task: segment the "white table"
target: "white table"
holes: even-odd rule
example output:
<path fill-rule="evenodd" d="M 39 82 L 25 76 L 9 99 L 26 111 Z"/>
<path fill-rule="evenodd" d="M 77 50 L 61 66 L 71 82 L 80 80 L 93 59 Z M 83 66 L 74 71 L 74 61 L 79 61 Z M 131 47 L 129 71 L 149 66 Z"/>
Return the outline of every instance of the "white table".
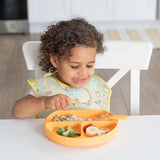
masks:
<path fill-rule="evenodd" d="M 51 141 L 45 136 L 43 124 L 45 119 L 31 119 L 19 120 L 15 119 L 5 120 L 0 120 L 0 159 L 7 160 L 15 159 L 18 160 L 29 160 L 27 159 L 36 160 L 99 160 L 120 160 L 118 159 L 127 160 L 147 160 L 160 159 L 160 115 L 154 116 L 131 116 L 129 121 L 119 121 L 119 130 L 116 136 L 110 141 L 104 144 L 95 147 L 81 148 L 77 148 L 65 146 L 55 143 Z"/>

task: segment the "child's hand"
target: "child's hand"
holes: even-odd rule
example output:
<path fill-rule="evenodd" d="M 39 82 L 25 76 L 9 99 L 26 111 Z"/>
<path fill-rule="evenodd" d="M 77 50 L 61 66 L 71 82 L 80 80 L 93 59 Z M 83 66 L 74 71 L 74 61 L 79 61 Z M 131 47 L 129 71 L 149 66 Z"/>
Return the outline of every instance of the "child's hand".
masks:
<path fill-rule="evenodd" d="M 71 101 L 69 97 L 65 95 L 61 94 L 57 94 L 57 95 L 45 97 L 44 102 L 44 106 L 45 104 L 46 109 L 50 109 L 54 111 L 57 110 L 62 109 L 66 110 L 65 109 L 69 104 L 70 106 Z"/>

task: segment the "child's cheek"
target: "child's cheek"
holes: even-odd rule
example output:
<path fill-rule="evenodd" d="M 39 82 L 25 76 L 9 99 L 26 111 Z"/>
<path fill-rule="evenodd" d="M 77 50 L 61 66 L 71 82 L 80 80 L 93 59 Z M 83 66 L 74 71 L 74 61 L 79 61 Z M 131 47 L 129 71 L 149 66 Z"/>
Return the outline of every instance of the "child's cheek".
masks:
<path fill-rule="evenodd" d="M 95 71 L 95 69 L 93 69 L 89 72 L 90 76 L 93 76 Z"/>

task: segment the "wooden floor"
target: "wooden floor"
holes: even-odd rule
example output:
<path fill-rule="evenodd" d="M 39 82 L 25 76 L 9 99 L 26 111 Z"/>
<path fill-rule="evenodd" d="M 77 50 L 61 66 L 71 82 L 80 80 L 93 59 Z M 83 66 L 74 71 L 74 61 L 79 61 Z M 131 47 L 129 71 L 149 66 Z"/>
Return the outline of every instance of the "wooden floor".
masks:
<path fill-rule="evenodd" d="M 32 40 L 39 40 L 40 34 L 32 34 L 30 35 L 0 35 L 0 119 L 10 118 L 14 118 L 11 111 L 14 103 L 18 99 L 24 96 L 28 93 L 29 87 L 26 81 L 29 77 L 30 78 L 34 77 L 34 73 L 27 71 L 21 49 L 22 45 L 25 41 Z M 141 97 L 140 106 L 141 104 L 140 113 L 141 115 L 156 114 L 160 114 L 160 55 L 160 50 L 154 50 L 152 56 L 150 65 L 149 70 L 145 71 L 141 71 Z M 129 115 L 129 72 L 117 85 L 113 87 L 112 91 L 113 93 L 111 99 L 111 111 L 115 114 L 120 114 Z M 106 81 L 115 71 L 111 70 L 112 71 L 104 70 L 96 70 L 96 74 L 100 76 Z"/>

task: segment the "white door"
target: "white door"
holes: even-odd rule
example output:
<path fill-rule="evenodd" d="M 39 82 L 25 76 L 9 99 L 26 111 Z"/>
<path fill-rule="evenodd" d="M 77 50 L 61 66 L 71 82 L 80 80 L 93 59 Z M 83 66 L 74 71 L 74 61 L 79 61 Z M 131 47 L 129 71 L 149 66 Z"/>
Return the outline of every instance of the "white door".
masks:
<path fill-rule="evenodd" d="M 28 8 L 29 18 L 29 22 L 35 22 L 33 23 L 40 22 L 47 23 L 49 22 L 62 20 L 67 19 L 70 17 L 70 5 L 69 0 L 28 0 Z"/>
<path fill-rule="evenodd" d="M 156 6 L 157 0 L 113 0 L 115 1 L 114 6 L 114 20 L 152 20 L 156 19 Z"/>
<path fill-rule="evenodd" d="M 78 17 L 83 17 L 90 21 L 106 21 L 113 20 L 113 0 L 71 0 L 71 17 L 75 17 L 80 16 Z"/>

